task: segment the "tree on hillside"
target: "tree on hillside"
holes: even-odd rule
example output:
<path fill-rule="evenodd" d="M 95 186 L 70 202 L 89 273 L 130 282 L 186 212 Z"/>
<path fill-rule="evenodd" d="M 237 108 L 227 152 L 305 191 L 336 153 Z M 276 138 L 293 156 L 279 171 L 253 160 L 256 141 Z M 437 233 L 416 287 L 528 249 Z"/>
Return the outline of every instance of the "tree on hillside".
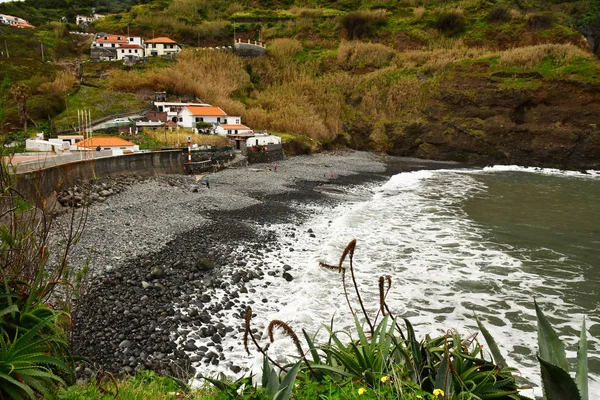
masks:
<path fill-rule="evenodd" d="M 17 102 L 19 119 L 20 122 L 23 126 L 23 131 L 27 133 L 27 121 L 31 119 L 27 111 L 27 101 L 30 95 L 30 90 L 27 86 L 20 84 L 16 85 L 13 85 L 10 90 L 13 99 Z"/>
<path fill-rule="evenodd" d="M 5 77 L 0 84 L 0 136 L 3 137 L 4 131 L 4 125 L 6 118 L 6 102 L 9 97 L 10 93 L 10 81 Z"/>

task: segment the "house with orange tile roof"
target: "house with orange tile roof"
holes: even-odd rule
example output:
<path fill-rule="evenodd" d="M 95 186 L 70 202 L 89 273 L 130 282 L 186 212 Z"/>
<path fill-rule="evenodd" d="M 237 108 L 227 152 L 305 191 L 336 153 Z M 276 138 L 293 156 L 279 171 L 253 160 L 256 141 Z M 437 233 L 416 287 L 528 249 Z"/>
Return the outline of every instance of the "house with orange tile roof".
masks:
<path fill-rule="evenodd" d="M 212 124 L 212 128 L 205 128 L 205 133 L 215 133 L 218 126 L 222 124 L 235 123 L 240 124 L 240 117 L 230 117 L 220 107 L 207 104 L 201 105 L 190 105 L 184 106 L 178 114 L 178 126 L 186 128 L 190 128 L 194 130 L 194 132 L 198 133 L 197 124 L 202 122 Z"/>
<path fill-rule="evenodd" d="M 181 51 L 181 47 L 178 43 L 171 39 L 167 37 L 160 37 L 147 40 L 144 42 L 146 56 L 154 56 L 175 57 Z"/>
<path fill-rule="evenodd" d="M 215 133 L 222 135 L 240 135 L 253 136 L 253 130 L 245 125 L 238 123 L 225 123 L 217 126 Z M 227 120 L 235 121 L 239 121 L 239 117 L 232 117 Z"/>
<path fill-rule="evenodd" d="M 93 136 L 93 137 L 80 141 L 74 146 L 75 150 L 112 150 L 114 155 L 119 155 L 139 151 L 139 146 L 127 140 L 114 136 Z"/>
<path fill-rule="evenodd" d="M 102 33 L 97 33 L 90 47 L 90 59 L 101 60 L 105 61 L 120 60 L 124 59 L 128 55 L 134 56 L 135 54 L 134 50 L 137 49 L 137 54 L 138 58 L 143 58 L 145 54 L 143 48 L 144 40 L 140 37 L 131 37 L 123 35 L 117 35 Z M 123 46 L 126 46 L 123 52 L 117 50 Z M 128 46 L 139 46 L 135 49 Z"/>

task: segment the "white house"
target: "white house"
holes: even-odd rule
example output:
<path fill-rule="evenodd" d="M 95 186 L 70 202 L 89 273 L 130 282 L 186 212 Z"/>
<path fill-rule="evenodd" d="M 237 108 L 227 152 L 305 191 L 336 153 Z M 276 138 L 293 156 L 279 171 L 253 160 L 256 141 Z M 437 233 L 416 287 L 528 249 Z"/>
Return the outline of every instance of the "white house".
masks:
<path fill-rule="evenodd" d="M 265 131 L 265 133 L 255 133 L 255 136 L 247 139 L 246 142 L 247 147 L 259 146 L 263 146 L 277 144 L 281 144 L 282 142 L 280 137 L 272 135 L 268 135 Z"/>
<path fill-rule="evenodd" d="M 76 18 L 76 23 L 77 25 L 88 24 L 96 20 L 105 17 L 103 16 L 105 15 L 95 14 L 91 16 L 87 16 L 77 15 Z"/>
<path fill-rule="evenodd" d="M 8 25 L 29 25 L 28 21 L 24 19 L 17 17 L 9 15 L 4 14 L 0 14 L 0 23 Z"/>
<path fill-rule="evenodd" d="M 185 128 L 192 128 L 197 133 L 196 124 L 199 122 L 203 122 L 212 124 L 213 128 L 217 128 L 220 124 L 227 124 L 229 119 L 234 118 L 240 118 L 238 117 L 228 117 L 226 113 L 221 108 L 216 106 L 204 105 L 199 106 L 195 105 L 187 105 L 178 113 L 178 125 Z"/>
<path fill-rule="evenodd" d="M 137 44 L 123 44 L 116 49 L 117 53 L 117 60 L 122 60 L 127 59 L 132 60 L 136 60 L 140 59 L 144 57 L 144 51 L 143 47 Z"/>
<path fill-rule="evenodd" d="M 145 41 L 145 52 L 146 56 L 169 56 L 174 57 L 181 51 L 181 47 L 178 43 L 171 39 L 167 37 L 159 37 Z"/>

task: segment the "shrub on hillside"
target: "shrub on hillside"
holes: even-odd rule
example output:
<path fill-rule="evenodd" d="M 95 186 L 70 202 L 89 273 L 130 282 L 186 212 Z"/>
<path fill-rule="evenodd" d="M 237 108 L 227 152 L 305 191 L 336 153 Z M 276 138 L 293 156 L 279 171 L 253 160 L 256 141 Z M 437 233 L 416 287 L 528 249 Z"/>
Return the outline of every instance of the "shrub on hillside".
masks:
<path fill-rule="evenodd" d="M 383 25 L 387 22 L 386 11 L 384 10 L 363 10 L 359 11 L 351 11 L 342 18 L 341 22 L 347 34 L 348 40 L 359 39 L 371 35 L 374 29 Z"/>
<path fill-rule="evenodd" d="M 464 17 L 460 13 L 453 11 L 448 12 L 444 12 L 440 13 L 437 17 L 436 24 L 436 28 L 441 32 L 449 36 L 457 35 L 464 32 L 466 28 L 466 22 Z"/>
<path fill-rule="evenodd" d="M 510 9 L 504 5 L 498 5 L 491 9 L 486 18 L 487 21 L 491 23 L 502 23 L 511 21 L 512 17 Z"/>
<path fill-rule="evenodd" d="M 546 14 L 533 14 L 528 17 L 527 22 L 528 27 L 535 29 L 545 29 L 550 28 L 553 24 L 553 19 L 552 15 Z"/>
<path fill-rule="evenodd" d="M 369 67 L 381 68 L 387 66 L 395 54 L 394 50 L 382 44 L 375 43 L 353 42 L 342 42 L 339 48 L 337 58 L 337 62 L 340 67 L 348 70 Z"/>

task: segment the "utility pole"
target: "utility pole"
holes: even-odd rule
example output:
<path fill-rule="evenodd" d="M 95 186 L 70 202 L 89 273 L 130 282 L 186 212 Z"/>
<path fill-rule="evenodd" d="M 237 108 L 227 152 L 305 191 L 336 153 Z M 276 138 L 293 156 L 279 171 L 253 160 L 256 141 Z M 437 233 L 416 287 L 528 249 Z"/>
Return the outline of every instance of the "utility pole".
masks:
<path fill-rule="evenodd" d="M 44 50 L 43 43 L 40 39 L 41 53 L 41 57 L 43 63 L 44 61 Z"/>
<path fill-rule="evenodd" d="M 9 57 L 9 52 L 6 39 L 4 39 L 5 46 L 6 50 L 6 55 L 8 59 Z"/>

